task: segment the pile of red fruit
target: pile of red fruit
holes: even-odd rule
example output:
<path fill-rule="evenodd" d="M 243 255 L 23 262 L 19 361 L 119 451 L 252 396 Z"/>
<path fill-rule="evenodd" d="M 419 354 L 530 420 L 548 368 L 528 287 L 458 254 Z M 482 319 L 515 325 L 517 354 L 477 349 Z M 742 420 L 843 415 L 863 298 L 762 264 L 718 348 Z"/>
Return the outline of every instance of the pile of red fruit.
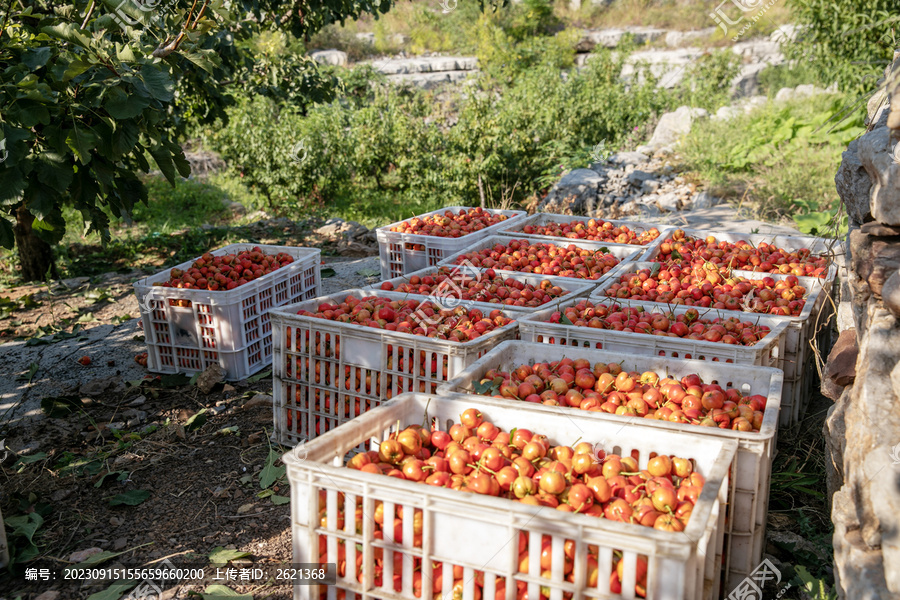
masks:
<path fill-rule="evenodd" d="M 305 310 L 298 311 L 298 315 L 434 338 L 458 342 L 468 342 L 514 321 L 497 310 L 492 311 L 486 318 L 481 310 L 464 308 L 444 309 L 430 301 L 398 300 L 374 296 L 359 298 L 350 295 L 340 304 L 321 303 L 314 312 Z"/>
<path fill-rule="evenodd" d="M 658 238 L 660 233 L 656 227 L 652 227 L 643 232 L 639 233 L 624 225 L 616 225 L 610 222 L 599 219 L 591 219 L 587 221 L 577 220 L 566 223 L 549 222 L 544 225 L 526 225 L 521 229 L 521 233 L 575 239 L 634 245 L 646 245 Z"/>
<path fill-rule="evenodd" d="M 799 316 L 804 308 L 807 291 L 796 276 L 790 275 L 778 280 L 768 277 L 751 279 L 720 272 L 717 268 L 708 266 L 689 268 L 673 266 L 653 269 L 645 268 L 633 273 L 623 273 L 617 281 L 602 291 L 604 295 L 613 298 L 679 304 L 729 310 L 739 310 L 783 316 Z"/>
<path fill-rule="evenodd" d="M 755 246 L 747 241 L 730 242 L 717 240 L 714 236 L 699 238 L 688 236 L 684 230 L 677 229 L 660 244 L 658 253 L 651 261 L 663 263 L 666 267 L 675 265 L 685 268 L 700 266 L 711 263 L 721 268 L 800 276 L 827 277 L 830 261 L 827 256 L 815 256 L 806 248 L 792 250 L 784 249 L 764 242 Z"/>
<path fill-rule="evenodd" d="M 438 297 L 500 304 L 519 307 L 538 307 L 569 293 L 546 279 L 536 285 L 500 276 L 492 268 L 477 274 L 450 267 L 442 267 L 433 273 L 423 276 L 413 275 L 408 278 L 408 282 L 401 283 L 396 286 L 389 282 L 385 282 L 380 286 L 381 290 Z"/>
<path fill-rule="evenodd" d="M 231 290 L 263 276 L 293 262 L 293 257 L 286 253 L 267 255 L 257 246 L 248 251 L 242 251 L 237 254 L 215 255 L 207 253 L 193 263 L 192 267 L 184 271 L 174 267 L 170 272 L 170 279 L 165 282 L 159 282 L 152 284 L 156 286 L 191 289 L 205 289 L 211 291 Z"/>
<path fill-rule="evenodd" d="M 564 358 L 559 361 L 520 366 L 508 372 L 490 369 L 475 387 L 475 393 L 554 406 L 573 407 L 590 411 L 600 411 L 616 415 L 646 418 L 743 431 L 760 431 L 767 399 L 761 395 L 744 396 L 735 388 L 724 389 L 715 383 L 704 383 L 697 374 L 690 374 L 679 380 L 660 376 L 651 370 L 641 373 L 624 371 L 618 363 L 597 363 L 592 366 L 588 360 Z"/>
<path fill-rule="evenodd" d="M 705 319 L 701 317 L 697 308 L 691 308 L 680 314 L 660 309 L 648 312 L 642 307 L 622 307 L 618 305 L 595 304 L 587 300 L 581 300 L 575 304 L 552 314 L 548 322 L 565 324 L 583 327 L 653 335 L 747 346 L 752 346 L 772 331 L 768 326 L 755 324 L 750 321 L 742 321 L 737 317 Z"/>
<path fill-rule="evenodd" d="M 421 217 L 415 217 L 390 228 L 390 232 L 452 238 L 458 238 L 481 230 L 509 219 L 506 215 L 478 208 L 470 208 L 456 213 L 449 210 L 443 212 Z"/>
<path fill-rule="evenodd" d="M 600 250 L 583 249 L 573 245 L 565 247 L 547 243 L 534 243 L 525 239 L 511 240 L 505 244 L 498 243 L 489 248 L 459 256 L 456 260 L 457 265 L 467 261 L 473 266 L 480 268 L 489 268 L 555 276 L 572 277 L 595 280 L 600 278 L 620 262 L 617 258 Z"/>
<path fill-rule="evenodd" d="M 505 433 L 474 408 L 470 407 L 447 432 L 412 425 L 383 441 L 377 450 L 354 455 L 347 467 L 369 473 L 380 474 L 433 486 L 504 498 L 514 501 L 675 532 L 684 531 L 706 481 L 690 459 L 664 455 L 651 455 L 644 469 L 640 469 L 636 451 L 629 456 L 612 455 L 585 441 L 573 446 L 553 445 L 546 436 L 520 427 Z M 375 503 L 375 539 L 390 538 L 402 544 L 404 513 L 399 505 L 391 516 L 380 501 Z M 416 568 L 415 558 L 395 552 L 393 563 L 395 589 L 399 592 L 404 569 L 413 569 L 415 597 L 422 597 L 421 568 Z M 588 546 L 587 587 L 596 587 L 600 574 L 598 547 Z M 348 567 L 340 545 L 337 557 L 329 557 L 326 538 L 320 537 L 320 563 L 337 562 L 338 575 L 344 576 Z M 529 573 L 528 532 L 520 531 L 518 542 L 518 572 Z M 540 554 L 542 576 L 550 578 L 552 564 L 550 536 L 543 536 Z M 574 582 L 574 541 L 568 540 L 565 545 L 563 572 L 568 582 Z M 422 548 L 423 516 L 421 509 L 414 509 L 412 547 Z M 624 566 L 619 555 L 610 575 L 612 593 L 621 593 Z M 646 597 L 646 560 L 638 559 L 636 595 Z M 375 550 L 375 586 L 381 585 L 383 555 Z M 324 492 L 319 495 L 320 525 L 329 526 Z M 365 520 L 359 498 L 353 519 L 360 532 Z M 337 528 L 344 530 L 344 501 L 338 500 Z M 516 582 L 517 599 L 526 600 L 524 582 Z M 497 582 L 497 598 L 506 598 L 505 581 Z M 441 593 L 442 581 L 431 580 L 432 593 Z M 454 568 L 454 590 L 464 583 Z M 362 581 L 363 563 L 357 559 L 356 576 Z M 437 564 L 433 575 L 443 577 L 442 565 Z M 476 574 L 476 598 L 480 597 L 479 578 Z"/>

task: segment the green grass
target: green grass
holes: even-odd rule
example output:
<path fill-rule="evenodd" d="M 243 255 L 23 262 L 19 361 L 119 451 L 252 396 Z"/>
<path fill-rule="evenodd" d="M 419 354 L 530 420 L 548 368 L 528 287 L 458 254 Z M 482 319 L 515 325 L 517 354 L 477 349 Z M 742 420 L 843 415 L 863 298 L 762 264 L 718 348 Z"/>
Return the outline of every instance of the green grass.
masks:
<path fill-rule="evenodd" d="M 708 120 L 699 124 L 685 140 L 682 154 L 685 165 L 696 179 L 704 182 L 713 194 L 754 209 L 764 218 L 770 220 L 799 217 L 815 212 L 834 213 L 840 204 L 834 185 L 834 174 L 843 151 L 850 141 L 862 134 L 862 115 L 857 112 L 851 118 L 839 121 L 842 108 L 851 102 L 843 95 L 824 95 L 785 103 L 772 103 L 729 121 Z"/>

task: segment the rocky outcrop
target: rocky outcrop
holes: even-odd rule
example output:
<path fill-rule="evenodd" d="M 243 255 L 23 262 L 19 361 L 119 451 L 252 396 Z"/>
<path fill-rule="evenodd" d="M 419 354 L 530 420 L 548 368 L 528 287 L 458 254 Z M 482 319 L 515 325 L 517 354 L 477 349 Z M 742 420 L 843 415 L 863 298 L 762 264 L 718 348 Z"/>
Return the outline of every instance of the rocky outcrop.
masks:
<path fill-rule="evenodd" d="M 314 51 L 310 53 L 310 57 L 318 63 L 335 66 L 346 66 L 348 62 L 348 56 L 346 52 L 334 49 L 324 50 Z"/>
<path fill-rule="evenodd" d="M 851 231 L 848 236 L 849 298 L 842 298 L 842 309 L 853 316 L 849 323 L 841 320 L 843 345 L 830 355 L 822 391 L 833 398 L 840 394 L 828 417 L 824 430 L 829 454 L 827 483 L 835 529 L 833 541 L 836 579 L 839 598 L 900 598 L 900 452 L 900 297 L 900 167 L 891 155 L 900 133 L 900 118 L 889 129 L 887 113 L 892 109 L 900 113 L 900 93 L 869 104 L 869 132 L 849 145 L 834 183 L 850 218 Z M 900 72 L 900 52 L 888 72 Z M 857 346 L 858 355 L 851 370 L 853 346 Z"/>

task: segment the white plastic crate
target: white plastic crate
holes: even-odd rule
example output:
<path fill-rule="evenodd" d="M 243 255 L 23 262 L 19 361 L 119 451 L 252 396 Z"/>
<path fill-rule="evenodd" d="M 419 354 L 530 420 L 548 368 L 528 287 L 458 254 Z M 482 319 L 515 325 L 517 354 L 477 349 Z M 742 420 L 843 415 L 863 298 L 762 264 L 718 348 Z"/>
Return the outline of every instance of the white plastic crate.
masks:
<path fill-rule="evenodd" d="M 604 254 L 611 254 L 619 260 L 619 264 L 613 270 L 621 265 L 637 259 L 642 252 L 641 247 L 608 244 L 600 242 L 581 241 L 562 239 L 556 239 L 552 242 L 548 242 L 514 236 L 502 235 L 496 235 L 484 239 L 446 258 L 439 263 L 440 266 L 451 266 L 457 264 L 457 260 L 471 252 L 476 252 L 491 247 L 496 244 L 506 245 L 513 240 L 525 241 L 529 244 L 549 244 L 565 248 L 571 245 L 586 250 L 600 251 Z M 494 267 L 497 272 L 512 273 L 517 271 L 504 270 Z M 585 281 L 600 281 L 604 276 L 599 278 Z M 572 278 L 580 280 L 582 278 Z"/>
<path fill-rule="evenodd" d="M 595 421 L 635 426 L 644 432 L 640 437 L 652 439 L 665 432 L 680 432 L 694 435 L 696 440 L 714 438 L 738 441 L 738 449 L 733 463 L 731 484 L 728 491 L 728 507 L 725 529 L 726 536 L 725 553 L 726 590 L 731 590 L 759 564 L 764 547 L 769 489 L 781 398 L 782 373 L 779 369 L 626 354 L 606 350 L 572 349 L 559 348 L 555 353 L 544 344 L 517 342 L 502 344 L 469 367 L 458 377 L 439 388 L 438 394 L 474 393 L 473 383 L 479 381 L 489 369 L 495 369 L 507 371 L 520 365 L 558 360 L 564 357 L 586 359 L 592 362 L 621 363 L 623 370 L 654 371 L 661 375 L 680 377 L 695 373 L 706 383 L 717 382 L 724 388 L 736 388 L 743 394 L 758 394 L 768 397 L 760 432 L 745 432 L 649 419 L 632 418 L 569 407 L 555 407 L 515 400 L 494 399 L 524 412 L 538 412 L 542 414 L 565 414 L 580 428 L 587 430 L 586 424 Z"/>
<path fill-rule="evenodd" d="M 534 226 L 546 225 L 550 223 L 569 223 L 577 221 L 588 222 L 592 217 L 547 213 L 538 213 L 527 218 L 523 221 L 501 229 L 498 233 L 504 235 L 510 235 L 518 238 L 531 239 L 548 242 L 558 243 L 560 239 L 572 239 L 562 237 L 536 234 L 528 234 L 523 232 L 523 228 L 529 225 Z M 612 223 L 615 227 L 625 226 L 639 234 L 655 227 L 660 231 L 660 237 L 664 237 L 669 232 L 674 229 L 671 225 L 667 225 L 620 220 L 595 219 Z M 616 242 L 599 242 L 615 245 L 623 245 L 635 248 L 647 248 L 657 240 L 654 240 L 645 244 L 624 244 Z M 582 241 L 573 238 L 572 241 Z"/>
<path fill-rule="evenodd" d="M 633 354 L 717 361 L 740 364 L 781 368 L 781 362 L 788 323 L 776 317 L 752 314 L 738 315 L 742 320 L 770 327 L 771 331 L 762 339 L 752 346 L 747 346 L 602 329 L 547 322 L 551 315 L 579 302 L 582 298 L 573 298 L 554 305 L 539 312 L 528 314 L 519 321 L 520 338 L 524 341 L 617 351 Z M 623 307 L 639 307 L 650 313 L 655 312 L 685 314 L 692 307 L 655 303 L 608 299 L 604 302 L 591 302 L 595 304 L 619 305 Z M 698 308 L 701 318 L 710 319 L 735 317 L 735 312 Z"/>
<path fill-rule="evenodd" d="M 458 305 L 485 310 L 500 308 L 528 313 L 543 310 L 548 306 L 556 304 L 557 299 L 535 308 L 498 303 L 466 300 L 460 300 L 460 289 L 456 283 L 448 283 L 438 287 L 429 295 L 408 293 L 403 295 L 420 300 L 428 299 L 450 308 Z M 497 276 L 505 280 L 509 278 L 536 286 L 546 279 L 566 292 L 560 299 L 580 297 L 589 294 L 596 287 L 594 282 L 566 277 L 545 276 L 518 272 L 496 270 Z M 408 282 L 413 275 L 421 277 L 435 275 L 440 267 L 430 267 L 413 273 L 388 280 L 396 289 L 398 285 Z M 486 270 L 463 267 L 459 273 L 478 281 Z M 363 288 L 363 290 L 380 291 L 383 281 Z"/>
<path fill-rule="evenodd" d="M 382 280 L 408 274 L 430 266 L 434 266 L 444 258 L 459 251 L 475 242 L 495 233 L 501 228 L 522 220 L 528 215 L 525 211 L 490 209 L 484 209 L 488 212 L 508 216 L 507 220 L 459 238 L 449 238 L 425 235 L 391 232 L 391 228 L 399 225 L 404 221 L 399 221 L 375 230 L 379 246 L 381 274 Z M 473 207 L 451 206 L 415 216 L 421 218 L 437 214 L 441 214 L 448 210 L 456 213 L 461 210 L 468 210 Z M 420 245 L 425 249 L 417 249 Z"/>
<path fill-rule="evenodd" d="M 294 563 L 336 562 L 339 546 L 345 549 L 347 570 L 327 592 L 327 600 L 336 600 L 340 591 L 349 599 L 417 600 L 413 593 L 413 567 L 420 564 L 423 589 L 437 576 L 432 564 L 442 563 L 442 598 L 450 598 L 453 584 L 452 565 L 462 567 L 465 584 L 459 600 L 475 600 L 474 571 L 484 573 L 484 600 L 494 600 L 497 577 L 504 577 L 506 598 L 516 598 L 516 582 L 525 584 L 530 598 L 539 598 L 541 587 L 549 588 L 549 600 L 563 600 L 563 594 L 572 593 L 575 598 L 634 598 L 637 557 L 647 557 L 647 598 L 653 600 L 711 600 L 719 597 L 723 505 L 729 484 L 728 470 L 735 453 L 735 441 L 695 436 L 673 431 L 659 431 L 650 439 L 639 426 L 591 419 L 576 429 L 569 417 L 550 411 L 529 411 L 484 397 L 449 396 L 440 398 L 422 394 L 405 394 L 283 456 L 290 484 Z M 434 420 L 440 430 L 471 406 L 504 431 L 523 426 L 548 436 L 553 444 L 608 440 L 606 447 L 626 455 L 637 450 L 639 466 L 644 467 L 653 452 L 693 458 L 695 469 L 708 479 L 686 529 L 680 533 L 665 532 L 642 526 L 531 506 L 503 499 L 435 487 L 342 467 L 349 454 L 363 443 L 378 444 L 399 426 Z M 384 502 L 385 522 L 401 510 L 406 515 L 422 510 L 422 542 L 418 548 L 413 542 L 413 519 L 403 519 L 403 541 L 375 538 L 372 515 L 377 501 Z M 551 553 L 554 558 L 550 578 L 541 577 L 539 560 L 529 560 L 529 573 L 518 573 L 518 532 L 527 534 L 529 557 L 540 556 L 542 536 L 551 536 Z M 586 586 L 587 545 L 598 546 L 601 569 L 597 588 Z M 625 562 L 622 595 L 608 591 L 614 551 L 621 551 Z M 564 581 L 563 556 L 565 540 L 576 541 L 574 583 Z M 320 589 L 314 586 L 294 586 L 294 600 L 319 599 Z M 379 548 L 385 562 L 382 587 L 374 585 L 373 558 Z M 401 592 L 393 591 L 394 560 L 402 560 Z M 354 567 L 360 550 L 364 576 L 360 583 Z M 325 524 L 320 519 L 318 501 L 324 496 Z M 344 527 L 339 527 L 338 510 L 344 508 Z M 356 516 L 357 499 L 362 506 L 362 518 Z"/>
<path fill-rule="evenodd" d="M 275 438 L 284 445 L 292 445 L 314 438 L 359 415 L 389 399 L 404 392 L 434 392 L 439 385 L 454 377 L 501 341 L 516 338 L 517 322 L 498 328 L 474 340 L 462 343 L 297 315 L 300 310 L 314 311 L 323 302 L 341 303 L 349 294 L 358 297 L 386 297 L 402 301 L 410 299 L 404 294 L 376 291 L 350 290 L 289 306 L 271 312 L 275 339 L 273 375 Z M 500 309 L 505 316 L 516 319 L 521 313 Z"/>
<path fill-rule="evenodd" d="M 755 246 L 762 243 L 771 244 L 783 249 L 791 250 L 808 249 L 815 255 L 823 255 L 832 257 L 826 279 L 832 282 L 836 274 L 837 268 L 833 257 L 843 254 L 843 243 L 839 241 L 811 236 L 763 234 L 749 234 L 738 232 L 727 232 L 711 230 L 689 229 L 683 229 L 687 236 L 704 239 L 709 236 L 713 236 L 719 241 L 734 243 L 743 240 Z M 639 260 L 646 261 L 655 261 L 659 253 L 659 246 L 675 229 L 670 229 L 660 236 L 655 243 L 647 249 Z M 734 270 L 740 274 L 744 270 Z"/>
<path fill-rule="evenodd" d="M 171 268 L 138 281 L 133 286 L 140 306 L 143 329 L 148 349 L 148 370 L 159 373 L 197 373 L 216 363 L 225 370 L 227 380 L 243 379 L 270 364 L 272 353 L 271 327 L 268 311 L 275 307 L 316 297 L 320 292 L 321 279 L 320 250 L 310 248 L 249 244 L 230 244 L 210 253 L 217 256 L 232 254 L 258 247 L 266 254 L 288 253 L 295 261 L 233 290 L 217 291 L 163 287 L 152 284 L 169 280 Z M 186 271 L 194 264 L 194 259 L 173 267 Z M 190 306 L 176 306 L 169 301 L 188 301 Z"/>
<path fill-rule="evenodd" d="M 780 366 L 785 372 L 780 421 L 782 427 L 793 425 L 802 415 L 801 407 L 805 406 L 807 399 L 804 395 L 804 389 L 809 390 L 803 384 L 801 374 L 807 361 L 807 355 L 811 352 L 810 341 L 815 339 L 819 324 L 824 323 L 833 309 L 831 301 L 831 292 L 834 282 L 827 279 L 810 277 L 798 277 L 799 283 L 806 288 L 808 293 L 804 307 L 799 316 L 781 316 L 773 317 L 789 323 L 785 335 L 783 358 Z M 620 265 L 599 281 L 595 292 L 589 298 L 594 302 L 606 302 L 617 300 L 603 294 L 604 290 L 619 279 L 623 274 L 632 273 L 659 264 L 650 262 L 634 262 Z M 789 275 L 761 273 L 735 270 L 734 274 L 754 281 L 768 277 L 775 280 L 784 279 Z M 750 315 L 759 314 L 740 311 L 726 311 Z M 653 303 L 665 307 L 665 303 Z"/>

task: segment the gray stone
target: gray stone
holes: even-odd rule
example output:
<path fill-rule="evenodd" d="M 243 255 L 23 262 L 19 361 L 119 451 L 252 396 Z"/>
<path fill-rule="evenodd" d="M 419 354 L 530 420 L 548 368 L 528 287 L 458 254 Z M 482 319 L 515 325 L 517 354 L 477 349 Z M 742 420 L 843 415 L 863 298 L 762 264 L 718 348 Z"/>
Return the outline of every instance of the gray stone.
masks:
<path fill-rule="evenodd" d="M 732 106 L 724 106 L 719 108 L 715 114 L 710 118 L 717 120 L 730 120 L 742 114 L 742 111 Z"/>
<path fill-rule="evenodd" d="M 834 93 L 831 88 L 823 89 L 811 84 L 798 85 L 794 88 L 782 88 L 776 93 L 775 102 L 783 102 L 797 99 L 801 99 L 823 94 Z"/>
<path fill-rule="evenodd" d="M 238 202 L 230 202 L 226 207 L 234 213 L 239 215 L 247 213 L 247 208 L 242 204 Z"/>
<path fill-rule="evenodd" d="M 710 208 L 721 203 L 721 199 L 714 196 L 707 191 L 703 191 L 694 195 L 692 202 L 692 208 L 695 210 L 700 210 Z"/>
<path fill-rule="evenodd" d="M 98 396 L 106 392 L 120 392 L 125 390 L 125 385 L 120 376 L 111 376 L 93 379 L 81 385 L 79 390 L 81 394 L 89 396 Z"/>
<path fill-rule="evenodd" d="M 777 28 L 769 37 L 770 40 L 779 44 L 783 44 L 786 42 L 791 42 L 796 40 L 800 31 L 802 30 L 802 26 L 791 24 L 786 24 Z"/>
<path fill-rule="evenodd" d="M 882 289 L 882 298 L 885 305 L 894 315 L 895 317 L 900 318 L 900 269 L 888 277 Z"/>
<path fill-rule="evenodd" d="M 667 32 L 664 39 L 664 43 L 671 48 L 677 48 L 708 37 L 715 33 L 717 27 L 708 27 L 708 28 L 692 31 L 671 31 Z"/>
<path fill-rule="evenodd" d="M 741 98 L 753 96 L 758 94 L 760 90 L 759 73 L 769 66 L 767 63 L 759 62 L 741 66 L 739 73 L 734 77 L 730 83 L 730 89 L 732 98 Z"/>
<path fill-rule="evenodd" d="M 627 180 L 629 184 L 639 187 L 646 181 L 653 179 L 654 174 L 639 170 L 635 170 L 630 172 L 627 176 Z"/>
<path fill-rule="evenodd" d="M 311 52 L 310 57 L 318 63 L 335 66 L 346 66 L 348 62 L 348 57 L 347 53 L 336 49 L 328 49 Z"/>
<path fill-rule="evenodd" d="M 432 57 L 394 58 L 388 60 L 368 61 L 362 64 L 370 64 L 378 71 L 387 75 L 403 75 L 460 71 L 473 71 L 477 69 L 477 58 L 470 56 L 436 56 Z"/>
<path fill-rule="evenodd" d="M 644 81 L 643 71 L 647 71 L 653 76 L 658 79 L 657 86 L 666 89 L 672 88 L 682 82 L 690 66 L 698 60 L 704 53 L 702 49 L 688 48 L 669 50 L 654 50 L 640 51 L 632 53 L 625 62 L 619 76 L 626 81 L 634 79 L 640 84 Z"/>
<path fill-rule="evenodd" d="M 634 151 L 640 153 L 649 157 L 654 154 L 654 150 L 651 146 L 647 145 L 639 145 Z"/>
<path fill-rule="evenodd" d="M 731 47 L 732 52 L 741 57 L 745 63 L 752 63 L 759 62 L 769 64 L 779 64 L 784 61 L 784 57 L 781 51 L 780 44 L 769 40 L 761 40 L 758 39 L 735 43 Z"/>
<path fill-rule="evenodd" d="M 631 35 L 636 44 L 640 45 L 654 41 L 666 34 L 666 30 L 649 27 L 626 27 L 622 28 L 595 30 L 585 30 L 575 48 L 577 52 L 589 52 L 599 45 L 604 47 L 611 48 L 617 47 L 626 35 Z"/>
<path fill-rule="evenodd" d="M 538 207 L 538 212 L 561 212 L 565 214 L 584 214 L 589 204 L 593 206 L 597 201 L 599 186 L 606 178 L 595 171 L 588 169 L 575 169 L 564 176 L 551 190 Z"/>
<path fill-rule="evenodd" d="M 655 192 L 659 189 L 661 184 L 660 181 L 653 179 L 649 179 L 642 182 L 641 188 L 644 193 L 651 193 Z"/>
<path fill-rule="evenodd" d="M 663 114 L 648 145 L 657 149 L 676 143 L 680 138 L 690 132 L 692 125 L 695 120 L 708 117 L 709 113 L 705 109 L 683 106 L 672 112 Z"/>
<path fill-rule="evenodd" d="M 70 563 L 80 563 L 92 556 L 101 552 L 102 552 L 102 549 L 98 547 L 89 548 L 74 552 L 70 555 L 68 559 Z"/>
<path fill-rule="evenodd" d="M 860 139 L 851 142 L 848 147 L 842 154 L 842 160 L 835 177 L 836 188 L 849 217 L 851 224 L 858 226 L 872 219 L 869 198 L 872 182 L 859 157 L 859 149 Z"/>
<path fill-rule="evenodd" d="M 364 235 L 369 231 L 366 227 L 354 221 L 348 221 L 338 218 L 331 218 L 322 226 L 316 229 L 315 232 L 320 235 L 331 238 L 340 239 L 355 239 Z"/>
<path fill-rule="evenodd" d="M 427 90 L 434 89 L 446 84 L 453 84 L 462 82 L 473 75 L 476 71 L 468 71 L 458 70 L 456 71 L 450 71 L 427 73 L 419 73 L 392 75 L 388 77 L 388 81 L 395 84 L 415 87 Z"/>
<path fill-rule="evenodd" d="M 676 212 L 679 208 L 679 199 L 677 194 L 673 193 L 666 193 L 658 196 L 656 202 L 657 205 L 660 210 L 666 212 Z"/>
<path fill-rule="evenodd" d="M 217 364 L 213 364 L 201 373 L 196 382 L 198 389 L 205 394 L 209 394 L 215 385 L 225 380 L 226 373 L 222 367 Z"/>
<path fill-rule="evenodd" d="M 374 45 L 375 41 L 375 32 L 359 32 L 354 35 L 359 40 L 369 44 Z"/>
<path fill-rule="evenodd" d="M 120 551 L 126 548 L 127 544 L 127 538 L 121 537 L 115 540 L 113 544 L 113 551 Z"/>
<path fill-rule="evenodd" d="M 879 127 L 859 138 L 858 153 L 859 159 L 872 184 L 869 198 L 871 213 L 875 220 L 886 225 L 896 226 L 900 224 L 900 164 L 894 159 L 890 137 L 890 130 L 885 127 Z"/>
<path fill-rule="evenodd" d="M 619 165 L 639 165 L 648 162 L 650 159 L 648 153 L 641 152 L 639 147 L 638 151 L 626 152 L 618 152 L 609 157 L 609 162 Z"/>

